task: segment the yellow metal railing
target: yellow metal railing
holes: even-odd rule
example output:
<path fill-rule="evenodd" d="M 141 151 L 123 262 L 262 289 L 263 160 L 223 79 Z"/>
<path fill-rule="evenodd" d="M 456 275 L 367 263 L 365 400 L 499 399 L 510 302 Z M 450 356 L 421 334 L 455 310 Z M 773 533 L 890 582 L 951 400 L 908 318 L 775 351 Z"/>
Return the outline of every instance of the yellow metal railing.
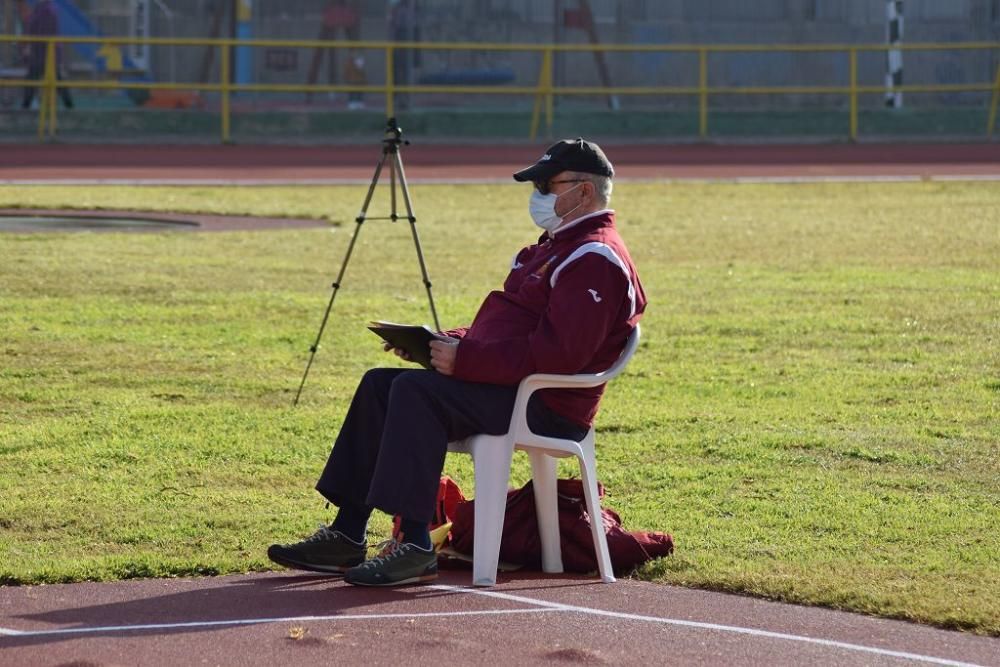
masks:
<path fill-rule="evenodd" d="M 241 92 L 308 93 L 338 92 L 383 93 L 387 118 L 395 114 L 395 95 L 405 93 L 520 94 L 535 96 L 529 137 L 536 138 L 543 114 L 547 135 L 552 136 L 555 97 L 582 95 L 692 96 L 698 100 L 698 133 L 702 139 L 709 135 L 709 103 L 711 96 L 730 95 L 830 94 L 847 96 L 849 103 L 849 137 L 854 141 L 858 134 L 859 95 L 886 93 L 885 85 L 861 85 L 858 81 L 858 53 L 885 51 L 891 48 L 914 51 L 998 50 L 1000 42 L 928 43 L 890 46 L 883 44 L 858 45 L 830 44 L 770 45 L 674 45 L 574 44 L 552 45 L 362 41 L 317 41 L 202 39 L 182 38 L 36 37 L 2 35 L 0 42 L 46 42 L 47 57 L 43 80 L 0 79 L 0 87 L 37 85 L 40 89 L 38 138 L 56 134 L 56 88 L 171 90 L 213 92 L 220 93 L 221 141 L 230 142 L 232 94 Z M 54 64 L 55 44 L 95 44 L 117 48 L 133 44 L 214 47 L 220 50 L 219 83 L 103 80 L 58 81 Z M 381 50 L 385 53 L 385 84 L 271 84 L 230 82 L 230 48 L 236 46 L 260 48 L 338 49 Z M 394 79 L 394 60 L 399 50 L 420 50 L 532 52 L 542 55 L 536 85 L 398 85 Z M 553 72 L 555 53 L 610 52 L 693 54 L 698 58 L 697 86 L 555 86 Z M 709 56 L 722 53 L 805 53 L 844 53 L 848 60 L 848 85 L 738 86 L 709 86 Z M 1000 98 L 1000 66 L 993 81 L 956 84 L 910 84 L 894 87 L 892 92 L 909 93 L 958 92 L 991 92 L 986 134 L 992 137 Z"/>

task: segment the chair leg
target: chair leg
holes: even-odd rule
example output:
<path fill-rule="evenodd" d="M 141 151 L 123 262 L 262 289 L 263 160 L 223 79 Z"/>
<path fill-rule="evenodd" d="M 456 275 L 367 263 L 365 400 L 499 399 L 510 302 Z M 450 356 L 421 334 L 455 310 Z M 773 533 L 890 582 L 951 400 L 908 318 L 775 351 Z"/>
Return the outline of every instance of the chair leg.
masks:
<path fill-rule="evenodd" d="M 513 444 L 503 436 L 477 435 L 472 438 L 470 447 L 474 462 L 475 478 L 474 542 L 473 563 L 473 584 L 477 586 L 495 586 L 503 524 L 506 506 L 507 488 L 513 453 Z"/>
<path fill-rule="evenodd" d="M 531 463 L 537 517 L 542 550 L 542 570 L 547 573 L 560 573 L 564 571 L 562 562 L 557 499 L 556 472 L 557 462 L 555 458 L 537 450 L 528 450 Z"/>
<path fill-rule="evenodd" d="M 591 520 L 591 527 L 595 550 L 601 576 L 603 582 L 610 583 L 615 582 L 606 536 L 604 529 L 597 482 L 596 467 L 596 459 L 593 439 L 589 438 L 580 444 L 583 455 L 580 462 L 586 500 Z"/>

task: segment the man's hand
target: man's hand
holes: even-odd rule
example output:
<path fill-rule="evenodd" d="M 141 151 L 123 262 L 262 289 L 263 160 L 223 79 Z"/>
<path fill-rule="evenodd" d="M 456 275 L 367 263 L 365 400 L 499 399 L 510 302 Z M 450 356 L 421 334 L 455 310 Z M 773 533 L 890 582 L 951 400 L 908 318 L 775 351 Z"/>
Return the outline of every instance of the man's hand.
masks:
<path fill-rule="evenodd" d="M 453 375 L 455 362 L 459 341 L 458 339 L 448 339 L 447 341 L 441 340 L 434 340 L 429 343 L 431 350 L 431 363 L 435 370 L 444 375 Z"/>
<path fill-rule="evenodd" d="M 397 357 L 401 358 L 405 361 L 412 362 L 412 360 L 407 352 L 399 348 L 394 347 L 391 343 L 385 342 L 383 345 L 384 352 L 393 351 Z"/>

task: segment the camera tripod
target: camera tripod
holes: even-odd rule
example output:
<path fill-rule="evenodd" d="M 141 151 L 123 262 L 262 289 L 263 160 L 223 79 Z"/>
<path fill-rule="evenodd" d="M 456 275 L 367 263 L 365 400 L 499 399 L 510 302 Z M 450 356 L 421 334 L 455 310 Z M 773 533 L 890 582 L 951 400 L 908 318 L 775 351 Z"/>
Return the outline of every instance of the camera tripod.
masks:
<path fill-rule="evenodd" d="M 363 223 L 368 219 L 397 221 L 397 177 L 406 210 L 406 218 L 409 222 L 424 285 L 426 289 L 435 329 L 440 330 L 438 319 L 431 290 L 431 286 L 415 224 L 416 222 L 400 153 L 400 145 L 410 143 L 402 139 L 402 131 L 393 117 L 388 119 L 384 133 L 382 153 L 377 163 L 373 177 L 362 207 L 355 220 L 356 224 L 337 277 L 332 284 L 332 292 L 314 343 L 310 348 L 310 356 L 293 403 L 297 405 L 330 315 L 331 310 Z M 384 166 L 388 167 L 390 182 L 390 216 L 367 219 L 367 211 Z"/>

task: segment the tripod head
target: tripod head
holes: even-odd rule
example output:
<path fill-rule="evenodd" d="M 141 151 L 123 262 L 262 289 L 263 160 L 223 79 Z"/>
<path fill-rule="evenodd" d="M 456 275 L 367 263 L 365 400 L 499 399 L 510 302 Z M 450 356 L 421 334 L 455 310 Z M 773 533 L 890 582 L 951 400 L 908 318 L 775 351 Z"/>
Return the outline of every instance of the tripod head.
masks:
<path fill-rule="evenodd" d="M 385 137 L 383 141 L 386 150 L 390 152 L 396 152 L 401 144 L 409 145 L 409 140 L 402 140 L 402 130 L 398 125 L 395 117 L 391 117 L 387 119 L 386 127 L 384 131 Z"/>

